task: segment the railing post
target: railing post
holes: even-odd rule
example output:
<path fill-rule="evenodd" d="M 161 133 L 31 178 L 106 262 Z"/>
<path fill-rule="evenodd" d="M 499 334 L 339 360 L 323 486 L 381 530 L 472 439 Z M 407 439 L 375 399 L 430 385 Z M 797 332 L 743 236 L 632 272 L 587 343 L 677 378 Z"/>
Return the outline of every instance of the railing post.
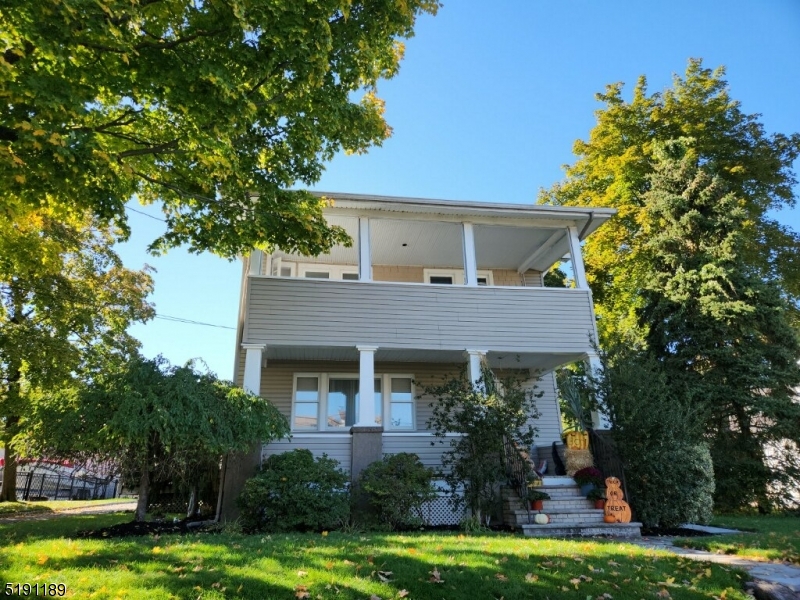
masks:
<path fill-rule="evenodd" d="M 30 494 L 30 489 L 32 482 L 33 471 L 29 471 L 27 474 L 27 478 L 25 486 L 25 490 L 23 496 L 23 500 L 28 501 Z"/>

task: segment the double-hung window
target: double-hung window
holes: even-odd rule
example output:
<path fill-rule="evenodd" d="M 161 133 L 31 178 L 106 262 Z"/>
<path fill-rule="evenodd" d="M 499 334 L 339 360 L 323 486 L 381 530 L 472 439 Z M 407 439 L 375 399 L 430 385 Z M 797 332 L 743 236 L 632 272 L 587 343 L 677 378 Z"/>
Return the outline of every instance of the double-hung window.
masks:
<path fill-rule="evenodd" d="M 292 429 L 296 431 L 345 431 L 358 421 L 360 401 L 359 387 L 360 382 L 357 374 L 296 374 L 294 378 L 294 388 L 292 412 Z M 375 424 L 384 426 L 388 430 L 411 430 L 415 428 L 415 405 L 412 380 L 412 376 L 379 375 L 374 379 Z M 385 388 L 388 394 L 382 393 Z"/>

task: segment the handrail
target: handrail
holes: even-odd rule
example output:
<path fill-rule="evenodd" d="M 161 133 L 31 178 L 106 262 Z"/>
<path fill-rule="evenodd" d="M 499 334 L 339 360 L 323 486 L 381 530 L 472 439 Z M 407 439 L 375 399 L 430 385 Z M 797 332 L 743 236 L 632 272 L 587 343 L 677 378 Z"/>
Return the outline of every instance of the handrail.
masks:
<path fill-rule="evenodd" d="M 523 503 L 528 515 L 528 522 L 530 522 L 530 504 L 528 500 L 528 475 L 531 470 L 530 462 L 523 457 L 521 453 L 512 440 L 505 436 L 503 438 L 503 456 L 505 472 L 509 485 L 517 494 Z"/>

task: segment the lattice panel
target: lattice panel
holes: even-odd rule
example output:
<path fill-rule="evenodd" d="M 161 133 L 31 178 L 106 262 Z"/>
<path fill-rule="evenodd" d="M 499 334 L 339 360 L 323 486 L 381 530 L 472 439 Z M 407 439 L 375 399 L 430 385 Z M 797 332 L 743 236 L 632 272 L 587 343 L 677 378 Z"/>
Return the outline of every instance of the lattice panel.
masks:
<path fill-rule="evenodd" d="M 456 512 L 454 512 L 445 494 L 440 493 L 436 499 L 423 505 L 422 510 L 426 524 L 430 526 L 447 525 L 457 525 L 463 520 L 465 513 L 463 508 Z"/>

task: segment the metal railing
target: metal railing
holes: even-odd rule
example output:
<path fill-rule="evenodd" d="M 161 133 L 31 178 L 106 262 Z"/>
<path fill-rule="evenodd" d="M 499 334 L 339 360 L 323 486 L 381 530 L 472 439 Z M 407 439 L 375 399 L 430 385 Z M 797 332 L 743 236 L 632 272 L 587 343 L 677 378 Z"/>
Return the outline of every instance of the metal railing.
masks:
<path fill-rule="evenodd" d="M 531 467 L 529 462 L 511 440 L 504 436 L 503 441 L 503 459 L 506 477 L 509 485 L 516 493 L 521 500 L 528 514 L 528 520 L 530 523 L 530 504 L 528 501 L 528 475 L 531 471 Z"/>
<path fill-rule="evenodd" d="M 118 485 L 118 480 L 109 481 L 95 478 L 77 477 L 65 475 L 37 473 L 30 471 L 16 474 L 16 491 L 17 499 L 25 501 L 34 500 L 86 500 L 112 498 L 116 496 Z M 0 490 L 2 485 L 2 470 L 0 470 Z"/>
<path fill-rule="evenodd" d="M 630 498 L 628 493 L 623 465 L 613 440 L 607 432 L 601 433 L 592 429 L 588 429 L 589 435 L 590 449 L 595 461 L 596 465 L 605 478 L 614 476 L 620 480 L 623 493 L 627 502 L 630 503 Z"/>

